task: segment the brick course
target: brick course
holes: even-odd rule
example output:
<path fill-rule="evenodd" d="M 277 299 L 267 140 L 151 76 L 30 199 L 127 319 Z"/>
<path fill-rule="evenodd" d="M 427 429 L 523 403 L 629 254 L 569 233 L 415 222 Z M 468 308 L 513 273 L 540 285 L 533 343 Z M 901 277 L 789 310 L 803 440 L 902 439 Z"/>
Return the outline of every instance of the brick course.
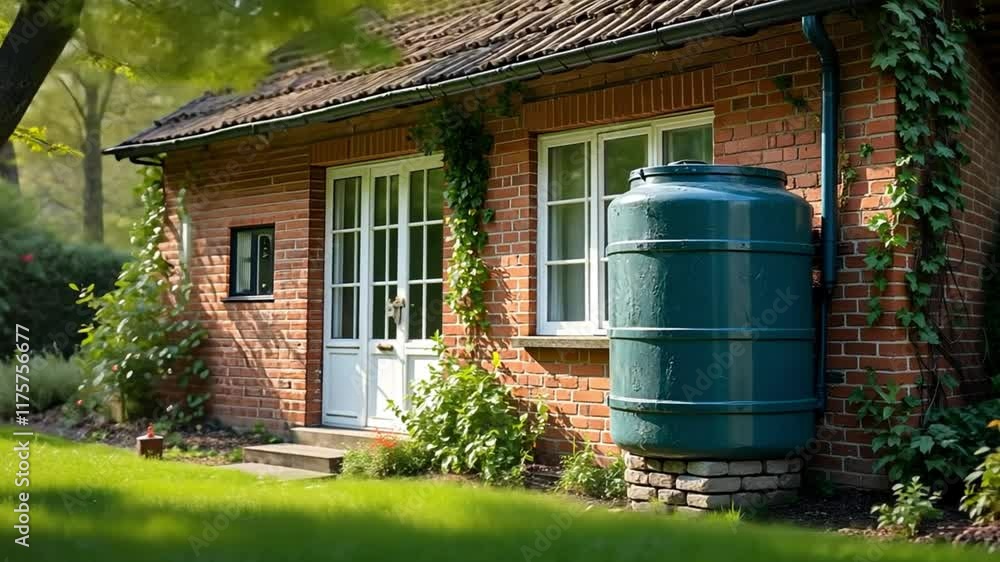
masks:
<path fill-rule="evenodd" d="M 511 346 L 511 337 L 534 335 L 537 317 L 537 134 L 659 116 L 696 109 L 713 110 L 716 163 L 770 166 L 787 172 L 790 188 L 818 208 L 820 198 L 819 59 L 796 24 L 768 29 L 748 38 L 720 38 L 700 41 L 670 52 L 641 55 L 622 62 L 595 65 L 525 83 L 514 117 L 495 117 L 488 123 L 495 137 L 488 206 L 496 211 L 484 257 L 494 272 L 486 290 L 491 326 L 490 343 L 501 355 L 503 376 L 519 398 L 545 396 L 553 418 L 539 445 L 539 458 L 546 462 L 573 449 L 573 440 L 588 439 L 604 454 L 615 452 L 608 428 L 608 350 L 527 348 Z M 170 239 L 163 247 L 169 259 L 177 259 L 175 203 L 179 187 L 187 187 L 187 205 L 195 229 L 190 271 L 195 284 L 191 312 L 210 332 L 203 354 L 214 374 L 213 414 L 243 426 L 261 421 L 277 431 L 289 425 L 319 424 L 321 404 L 325 171 L 328 166 L 413 154 L 417 151 L 407 132 L 424 110 L 424 106 L 383 111 L 342 121 L 279 132 L 270 137 L 234 140 L 172 153 L 166 160 Z M 829 324 L 829 400 L 815 440 L 807 451 L 811 468 L 826 471 L 840 484 L 883 487 L 885 478 L 872 474 L 869 441 L 846 406 L 846 398 L 864 379 L 866 366 L 879 370 L 881 378 L 902 381 L 912 393 L 919 366 L 903 331 L 888 316 L 875 327 L 867 327 L 865 317 L 870 281 L 862 260 L 874 238 L 865 225 L 870 215 L 885 207 L 885 186 L 893 179 L 895 150 L 895 89 L 892 79 L 869 69 L 873 46 L 859 21 L 842 16 L 829 25 L 841 59 L 844 149 L 858 173 L 856 182 L 842 189 L 840 267 Z M 966 170 L 969 206 L 960 223 L 968 251 L 961 275 L 974 324 L 961 332 L 964 359 L 973 369 L 981 360 L 982 299 L 978 292 L 978 269 L 989 246 L 997 210 L 997 133 L 1000 129 L 996 87 L 974 57 L 973 122 L 967 141 L 975 163 Z M 275 292 L 273 302 L 227 302 L 230 227 L 275 223 Z M 901 274 L 893 273 L 884 308 L 891 311 L 905 301 Z M 462 333 L 453 313 L 444 311 L 444 335 L 452 341 Z M 876 149 L 864 163 L 856 155 L 863 142 Z M 803 97 L 809 109 L 796 110 L 785 97 Z M 898 264 L 908 265 L 912 257 L 899 253 Z M 788 93 L 777 87 L 783 79 L 792 86 Z"/>

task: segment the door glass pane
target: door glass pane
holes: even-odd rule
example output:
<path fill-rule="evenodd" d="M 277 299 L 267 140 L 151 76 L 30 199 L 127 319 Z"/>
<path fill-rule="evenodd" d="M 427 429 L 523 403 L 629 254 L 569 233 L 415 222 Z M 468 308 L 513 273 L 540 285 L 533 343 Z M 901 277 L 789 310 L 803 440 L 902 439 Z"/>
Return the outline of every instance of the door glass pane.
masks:
<path fill-rule="evenodd" d="M 393 175 L 389 177 L 388 196 L 388 224 L 397 225 L 399 221 L 399 175 Z"/>
<path fill-rule="evenodd" d="M 386 289 L 386 298 L 383 304 L 383 318 L 386 325 L 387 338 L 392 339 L 396 337 L 396 325 L 394 319 L 388 315 L 389 306 L 389 302 L 395 299 L 397 292 L 395 286 L 388 286 Z"/>
<path fill-rule="evenodd" d="M 412 171 L 410 175 L 409 192 L 409 223 L 424 221 L 424 179 L 425 171 Z"/>
<path fill-rule="evenodd" d="M 586 237 L 586 202 L 574 203 L 549 206 L 548 211 L 549 224 L 548 241 L 548 260 L 580 259 L 584 258 L 587 244 Z"/>
<path fill-rule="evenodd" d="M 445 182 L 443 168 L 435 168 L 427 171 L 427 220 L 441 220 L 443 215 L 443 193 Z"/>
<path fill-rule="evenodd" d="M 441 331 L 442 323 L 443 292 L 441 283 L 431 283 L 426 286 L 425 302 L 426 318 L 426 328 L 425 333 L 428 338 Z"/>
<path fill-rule="evenodd" d="M 334 185 L 333 229 L 338 230 L 357 228 L 359 224 L 359 199 L 360 177 L 336 179 Z"/>
<path fill-rule="evenodd" d="M 412 280 L 419 280 L 424 279 L 423 262 L 424 231 L 425 227 L 421 226 L 413 226 L 409 228 L 409 278 Z"/>
<path fill-rule="evenodd" d="M 332 290 L 332 296 L 331 337 L 335 339 L 353 339 L 357 337 L 356 332 L 356 322 L 357 316 L 355 306 L 357 292 L 357 288 L 353 287 L 337 287 Z"/>
<path fill-rule="evenodd" d="M 587 142 L 578 144 L 568 145 L 550 148 L 548 155 L 548 199 L 554 201 L 569 199 L 582 198 L 587 195 L 588 162 L 587 153 Z"/>
<path fill-rule="evenodd" d="M 712 129 L 711 125 L 699 126 L 665 131 L 663 141 L 664 159 L 666 163 L 682 160 L 699 160 L 710 164 L 713 160 L 713 148 Z"/>
<path fill-rule="evenodd" d="M 644 134 L 636 136 L 612 139 L 604 141 L 604 195 L 615 195 L 627 192 L 629 175 L 632 170 L 647 166 L 647 136 Z"/>
<path fill-rule="evenodd" d="M 422 284 L 416 284 L 410 283 L 409 288 L 408 324 L 407 339 L 424 339 L 422 328 L 424 314 L 423 299 L 423 292 L 424 288 Z"/>
<path fill-rule="evenodd" d="M 393 281 L 397 280 L 398 259 L 398 249 L 399 227 L 394 227 L 388 230 L 388 243 L 389 241 L 388 255 L 389 281 Z"/>
<path fill-rule="evenodd" d="M 426 226 L 426 252 L 427 254 L 426 279 L 438 279 L 442 278 L 443 251 L 443 224 L 436 224 Z"/>
<path fill-rule="evenodd" d="M 387 230 L 374 230 L 372 238 L 373 261 L 372 266 L 373 280 L 377 282 L 381 282 L 386 280 L 387 267 L 386 258 L 386 252 L 387 246 L 386 242 Z"/>
<path fill-rule="evenodd" d="M 586 284 L 584 264 L 573 264 L 569 265 L 548 265 L 548 320 L 557 322 L 585 321 L 585 288 Z"/>
<path fill-rule="evenodd" d="M 347 232 L 334 234 L 333 249 L 333 269 L 331 282 L 335 284 L 350 283 L 356 282 L 356 265 L 357 259 L 356 248 L 357 232 Z"/>
<path fill-rule="evenodd" d="M 381 226 L 387 224 L 388 204 L 388 197 L 386 177 L 377 177 L 374 181 L 373 190 L 374 226 Z"/>
<path fill-rule="evenodd" d="M 386 288 L 383 286 L 372 287 L 371 318 L 372 332 L 371 337 L 375 339 L 384 339 L 386 332 L 385 328 L 386 320 Z"/>

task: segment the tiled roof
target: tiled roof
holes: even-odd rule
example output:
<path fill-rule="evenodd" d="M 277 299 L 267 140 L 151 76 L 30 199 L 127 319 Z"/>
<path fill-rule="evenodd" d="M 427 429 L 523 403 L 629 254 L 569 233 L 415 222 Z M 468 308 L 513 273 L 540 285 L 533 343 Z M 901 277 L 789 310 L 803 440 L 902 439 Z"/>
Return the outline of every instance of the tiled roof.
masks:
<path fill-rule="evenodd" d="M 490 0 L 441 4 L 440 0 L 431 0 L 436 9 L 373 25 L 377 33 L 395 43 L 400 55 L 393 66 L 346 72 L 333 70 L 324 60 L 282 66 L 249 93 L 206 94 L 155 122 L 154 126 L 130 138 L 111 151 L 135 145 L 182 138 L 316 110 L 414 86 L 426 85 L 629 35 L 664 26 L 757 5 L 777 3 L 782 0 Z"/>

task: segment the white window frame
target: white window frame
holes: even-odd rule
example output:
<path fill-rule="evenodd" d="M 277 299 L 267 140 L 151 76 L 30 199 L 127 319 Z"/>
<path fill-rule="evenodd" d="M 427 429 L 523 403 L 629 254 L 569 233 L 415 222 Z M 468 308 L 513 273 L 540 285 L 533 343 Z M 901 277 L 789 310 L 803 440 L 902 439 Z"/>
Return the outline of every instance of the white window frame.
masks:
<path fill-rule="evenodd" d="M 646 133 L 647 137 L 647 162 L 651 165 L 663 165 L 669 163 L 663 161 L 663 133 L 666 131 L 714 124 L 714 113 L 702 111 L 653 120 L 629 122 L 556 133 L 538 135 L 538 237 L 536 244 L 538 274 L 536 327 L 537 333 L 547 335 L 604 335 L 607 330 L 606 322 L 602 319 L 606 295 L 600 264 L 605 258 L 602 250 L 606 245 L 606 225 L 602 219 L 604 201 L 613 199 L 617 196 L 605 196 L 604 175 L 604 141 Z M 587 218 L 584 235 L 588 244 L 585 253 L 585 313 L 583 321 L 548 321 L 548 314 L 548 245 L 549 241 L 548 196 L 548 155 L 550 148 L 587 143 L 588 173 L 589 183 L 585 199 Z"/>

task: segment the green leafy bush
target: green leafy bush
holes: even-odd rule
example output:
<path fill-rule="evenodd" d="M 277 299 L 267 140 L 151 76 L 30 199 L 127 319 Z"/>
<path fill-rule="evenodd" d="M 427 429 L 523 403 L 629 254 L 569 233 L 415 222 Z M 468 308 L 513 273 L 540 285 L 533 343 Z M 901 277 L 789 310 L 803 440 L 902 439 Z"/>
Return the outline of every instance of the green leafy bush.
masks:
<path fill-rule="evenodd" d="M 341 472 L 344 476 L 370 478 L 384 478 L 394 476 L 412 476 L 427 473 L 429 461 L 427 451 L 421 445 L 410 440 L 380 435 L 369 444 L 348 450 L 344 457 Z"/>
<path fill-rule="evenodd" d="M 940 492 L 931 493 L 929 487 L 921 484 L 920 478 L 915 476 L 908 484 L 896 483 L 892 489 L 896 500 L 894 505 L 883 504 L 872 507 L 872 513 L 878 513 L 878 529 L 887 529 L 904 534 L 908 537 L 914 536 L 919 525 L 926 519 L 940 518 L 941 512 L 934 505 L 940 498 Z"/>
<path fill-rule="evenodd" d="M 202 417 L 208 394 L 191 392 L 191 382 L 203 383 L 210 374 L 203 361 L 193 356 L 202 341 L 205 332 L 196 322 L 183 318 L 192 286 L 183 267 L 176 272 L 158 250 L 163 237 L 164 199 L 160 169 L 148 168 L 143 171 L 143 183 L 136 189 L 145 209 L 144 216 L 133 225 L 131 235 L 134 247 L 131 260 L 125 263 L 113 290 L 99 297 L 93 285 L 83 287 L 72 285 L 79 293 L 78 302 L 94 310 L 94 323 L 82 329 L 86 334 L 79 356 L 91 388 L 109 401 L 118 401 L 125 417 L 143 416 L 154 417 L 162 408 L 175 421 L 183 424 Z M 186 394 L 181 402 L 164 406 L 158 402 L 157 390 L 160 383 L 168 379 Z M 177 208 L 183 214 L 183 191 Z"/>
<path fill-rule="evenodd" d="M 430 377 L 418 382 L 409 398 L 411 408 L 405 412 L 393 404 L 394 412 L 403 421 L 411 438 L 429 452 L 431 466 L 443 472 L 478 474 L 487 483 L 512 483 L 521 481 L 525 464 L 532 459 L 534 445 L 544 426 L 548 408 L 539 400 L 535 414 L 518 412 L 511 392 L 494 374 L 473 363 L 464 363 L 448 353 L 441 339 L 436 338 L 436 350 L 440 358 Z M 493 354 L 493 369 L 499 368 L 499 355 Z"/>
<path fill-rule="evenodd" d="M 573 453 L 564 457 L 561 462 L 562 472 L 556 489 L 565 492 L 580 494 L 600 499 L 619 499 L 625 497 L 627 487 L 624 479 L 625 465 L 624 460 L 620 455 L 615 457 L 606 467 L 600 465 L 592 444 L 588 443 L 582 448 L 574 449 Z"/>
<path fill-rule="evenodd" d="M 75 394 L 83 379 L 79 366 L 74 361 L 64 358 L 59 353 L 43 352 L 30 354 L 28 362 L 29 398 L 32 412 L 41 412 L 69 401 Z M 0 364 L 0 418 L 7 419 L 13 416 L 15 411 L 15 385 L 16 367 L 21 364 L 15 357 Z"/>
<path fill-rule="evenodd" d="M 1000 445 L 992 450 L 988 447 L 981 448 L 976 454 L 986 455 L 984 460 L 966 479 L 966 492 L 962 500 L 961 509 L 967 513 L 978 523 L 983 524 L 1000 521 Z M 990 421 L 989 427 L 1000 433 L 1000 419 Z"/>
<path fill-rule="evenodd" d="M 103 246 L 66 243 L 35 227 L 36 211 L 24 202 L 22 197 L 8 186 L 0 185 L 0 302 L 0 341 L 13 341 L 15 325 L 22 324 L 29 329 L 31 348 L 35 350 L 54 350 L 65 357 L 72 355 L 83 337 L 78 331 L 79 326 L 92 320 L 93 312 L 76 305 L 74 296 L 66 287 L 71 282 L 92 283 L 101 292 L 111 289 L 126 256 Z M 0 350 L 0 360 L 10 358 L 13 346 L 2 346 Z"/>
<path fill-rule="evenodd" d="M 986 429 L 989 420 L 1000 417 L 1000 398 L 962 407 L 935 408 L 927 412 L 920 426 L 911 426 L 910 422 L 920 409 L 920 401 L 915 397 L 907 395 L 900 398 L 900 386 L 893 382 L 881 386 L 877 384 L 874 373 L 870 372 L 867 386 L 858 388 L 849 398 L 849 403 L 858 407 L 857 417 L 872 436 L 872 447 L 878 458 L 874 466 L 875 470 L 886 469 L 889 479 L 897 483 L 918 475 L 928 482 L 961 482 L 979 462 L 974 452 L 986 443 L 1000 445 L 1000 436 Z M 875 397 L 869 397 L 866 388 L 874 393 Z"/>

